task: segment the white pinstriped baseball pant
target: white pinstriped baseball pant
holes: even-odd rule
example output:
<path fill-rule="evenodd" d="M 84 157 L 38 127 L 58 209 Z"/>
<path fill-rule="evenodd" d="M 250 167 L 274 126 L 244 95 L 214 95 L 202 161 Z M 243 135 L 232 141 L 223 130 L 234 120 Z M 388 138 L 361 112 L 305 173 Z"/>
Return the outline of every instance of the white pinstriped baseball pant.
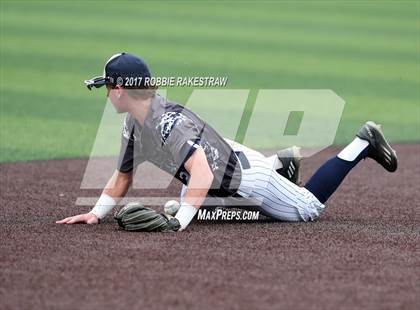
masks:
<path fill-rule="evenodd" d="M 266 157 L 262 154 L 258 152 L 233 141 L 226 140 L 231 146 L 234 151 L 240 151 L 244 153 L 250 164 L 250 168 L 246 169 L 242 169 L 242 178 L 238 194 L 255 202 L 257 209 L 263 214 L 276 219 L 284 221 L 306 221 L 313 220 L 318 217 L 325 206 L 310 192 L 306 188 L 298 186 L 283 177 L 275 171 L 277 156 Z"/>
<path fill-rule="evenodd" d="M 242 169 L 242 177 L 240 186 L 238 190 L 238 194 L 252 202 L 253 206 L 245 209 L 259 211 L 260 213 L 269 217 L 283 221 L 308 221 L 316 219 L 325 206 L 310 192 L 306 188 L 297 186 L 279 174 L 275 170 L 277 156 L 266 157 L 261 153 L 251 149 L 233 141 L 226 139 L 235 152 L 243 152 L 250 164 L 250 168 L 246 169 Z M 181 192 L 181 201 L 188 187 L 184 186 Z M 234 206 L 240 209 L 241 206 Z"/>

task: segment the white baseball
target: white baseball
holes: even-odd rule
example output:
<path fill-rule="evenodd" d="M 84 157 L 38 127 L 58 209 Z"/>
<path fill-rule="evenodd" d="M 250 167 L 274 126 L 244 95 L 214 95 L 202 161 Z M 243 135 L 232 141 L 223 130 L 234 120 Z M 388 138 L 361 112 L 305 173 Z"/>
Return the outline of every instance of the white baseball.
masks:
<path fill-rule="evenodd" d="M 174 200 L 169 200 L 164 206 L 164 212 L 169 215 L 171 216 L 175 216 L 180 207 L 180 205 L 178 201 Z"/>

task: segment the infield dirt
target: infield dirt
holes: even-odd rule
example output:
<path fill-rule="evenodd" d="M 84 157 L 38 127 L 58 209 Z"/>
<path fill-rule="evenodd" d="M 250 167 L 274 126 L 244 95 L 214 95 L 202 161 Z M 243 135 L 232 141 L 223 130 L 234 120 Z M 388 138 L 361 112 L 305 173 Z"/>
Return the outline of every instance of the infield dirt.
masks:
<path fill-rule="evenodd" d="M 7 164 L 1 164 L 1 244 L 0 309 L 270 309 L 418 309 L 420 302 L 419 257 L 420 145 L 396 145 L 400 163 L 398 171 L 391 175 L 371 160 L 360 163 L 350 174 L 329 202 L 320 219 L 310 223 L 285 223 L 264 219 L 254 222 L 230 222 L 199 221 L 192 224 L 187 231 L 180 233 L 130 233 L 119 230 L 115 222 L 110 218 L 101 225 L 58 225 L 54 223 L 57 219 L 87 211 L 90 207 L 74 206 L 76 199 L 87 192 L 79 189 L 87 160 L 62 160 Z M 323 161 L 337 152 L 336 148 L 330 148 L 302 162 L 302 179 L 306 180 Z M 180 185 L 174 183 L 169 190 L 176 195 Z M 88 193 L 100 195 L 99 189 Z"/>

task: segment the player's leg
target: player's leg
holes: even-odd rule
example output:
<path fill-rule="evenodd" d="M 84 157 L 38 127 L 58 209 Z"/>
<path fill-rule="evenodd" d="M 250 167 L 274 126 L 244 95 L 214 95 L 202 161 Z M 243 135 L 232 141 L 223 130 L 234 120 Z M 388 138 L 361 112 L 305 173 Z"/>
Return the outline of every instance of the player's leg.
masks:
<path fill-rule="evenodd" d="M 338 155 L 333 157 L 328 160 L 319 168 L 304 186 L 306 188 L 317 197 L 320 202 L 325 203 L 339 186 L 349 172 L 363 159 L 367 157 L 369 143 L 366 141 L 356 137 L 353 141 L 341 151 Z"/>
<path fill-rule="evenodd" d="M 291 182 L 273 171 L 272 172 L 267 179 L 259 179 L 255 182 L 253 191 L 251 197 L 260 202 L 259 208 L 262 213 L 272 218 L 284 221 L 290 221 L 294 222 L 299 221 L 308 221 L 316 219 L 320 214 L 325 206 L 310 192 L 306 188 L 300 187 Z M 256 172 L 258 176 L 260 172 Z M 261 171 L 261 168 L 257 169 Z"/>
<path fill-rule="evenodd" d="M 349 172 L 363 159 L 367 157 L 373 158 L 387 170 L 393 173 L 397 168 L 397 159 L 395 151 L 392 149 L 381 132 L 380 126 L 372 122 L 367 122 L 359 131 L 355 139 L 336 156 L 330 159 L 321 166 L 304 186 L 322 203 L 326 202 L 339 186 Z"/>
<path fill-rule="evenodd" d="M 265 158 L 270 165 L 271 165 L 272 169 L 290 181 L 296 184 L 300 184 L 300 162 L 301 158 L 300 151 L 300 147 L 293 146 L 288 148 L 280 150 L 274 155 L 267 157 L 260 153 L 254 150 L 253 151 L 257 153 L 259 158 Z M 225 141 L 235 150 L 241 150 L 244 146 L 234 141 L 225 138 Z"/>
<path fill-rule="evenodd" d="M 300 160 L 301 162 L 300 147 L 293 146 L 288 148 L 284 149 L 278 151 L 277 154 L 266 158 L 271 162 L 273 169 L 282 176 L 295 184 L 300 184 Z"/>
<path fill-rule="evenodd" d="M 250 162 L 250 169 L 243 169 L 243 178 L 239 192 L 242 196 L 254 200 L 263 213 L 279 220 L 291 221 L 312 220 L 319 216 L 324 207 L 324 203 L 338 187 L 347 174 L 362 159 L 369 157 L 374 159 L 386 169 L 391 172 L 395 171 L 397 167 L 397 160 L 395 152 L 389 145 L 381 132 L 380 127 L 372 122 L 367 122 L 359 131 L 356 139 L 345 148 L 339 154 L 322 165 L 304 187 L 299 187 L 279 175 L 272 168 L 257 152 L 246 148 L 242 148 Z"/>
<path fill-rule="evenodd" d="M 317 217 L 324 206 L 306 189 L 298 186 L 283 177 L 273 169 L 273 163 L 260 153 L 256 151 L 239 144 L 233 146 L 234 151 L 243 152 L 249 163 L 246 168 L 242 167 L 242 178 L 240 187 L 238 193 L 244 201 L 248 201 L 252 202 L 253 207 L 247 207 L 246 210 L 256 210 L 265 215 L 279 220 L 288 221 L 305 221 L 313 219 Z M 241 204 L 234 207 L 244 208 Z"/>

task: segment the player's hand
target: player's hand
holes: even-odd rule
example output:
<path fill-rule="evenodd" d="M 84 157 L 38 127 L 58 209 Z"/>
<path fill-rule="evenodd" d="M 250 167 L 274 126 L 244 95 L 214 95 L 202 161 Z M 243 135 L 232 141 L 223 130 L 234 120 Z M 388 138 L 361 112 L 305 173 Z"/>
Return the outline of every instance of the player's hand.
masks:
<path fill-rule="evenodd" d="M 96 215 L 95 215 L 91 213 L 84 213 L 86 214 L 75 215 L 77 216 L 68 217 L 64 219 L 55 222 L 58 224 L 74 224 L 78 223 L 91 224 L 98 224 L 99 222 L 99 220 Z"/>

